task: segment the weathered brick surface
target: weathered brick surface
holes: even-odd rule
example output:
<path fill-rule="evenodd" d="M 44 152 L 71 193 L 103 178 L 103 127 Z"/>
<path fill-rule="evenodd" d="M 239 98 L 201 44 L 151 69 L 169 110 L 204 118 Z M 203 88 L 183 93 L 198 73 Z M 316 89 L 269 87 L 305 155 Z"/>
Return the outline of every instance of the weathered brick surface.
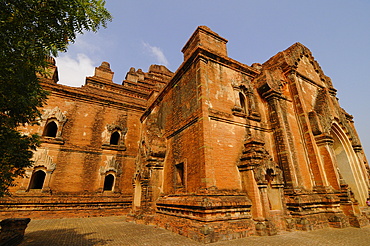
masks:
<path fill-rule="evenodd" d="M 113 74 L 106 62 L 96 69 L 95 75 L 87 78 L 86 85 L 81 88 L 72 88 L 56 84 L 55 79 L 44 79 L 43 86 L 52 93 L 44 109 L 40 126 L 29 126 L 21 130 L 27 133 L 43 133 L 48 122 L 53 121 L 59 126 L 55 137 L 43 137 L 43 143 L 35 156 L 35 166 L 27 171 L 28 177 L 18 180 L 18 185 L 12 189 L 17 209 L 27 205 L 27 211 L 36 211 L 42 201 L 46 201 L 40 214 L 53 211 L 61 216 L 76 207 L 76 216 L 116 213 L 127 211 L 132 203 L 131 218 L 143 223 L 153 223 L 203 242 L 213 242 L 252 235 L 273 235 L 282 230 L 310 230 L 328 227 L 364 226 L 369 223 L 369 212 L 365 202 L 369 195 L 369 167 L 351 116 L 340 107 L 332 82 L 324 73 L 308 49 L 298 42 L 262 64 L 246 65 L 227 57 L 226 40 L 205 26 L 199 26 L 182 49 L 184 61 L 174 74 L 163 66 L 152 65 L 147 72 L 131 68 L 121 86 L 112 82 Z M 41 169 L 47 174 L 42 189 L 32 189 L 31 174 Z M 104 190 L 106 175 L 114 175 L 111 191 Z M 122 137 L 113 145 L 110 138 L 116 130 Z M 9 199 L 4 199 L 2 213 L 9 213 Z"/>
<path fill-rule="evenodd" d="M 150 93 L 157 91 L 166 84 L 171 74 L 167 69 L 160 66 L 152 66 L 148 74 L 130 69 L 130 75 L 140 77 L 141 81 L 133 81 L 127 80 L 121 85 L 114 84 L 112 80 L 113 73 L 109 68 L 109 64 L 103 61 L 102 66 L 97 68 L 93 77 L 87 78 L 85 87 L 79 88 L 73 88 L 56 84 L 54 80 L 44 79 L 42 84 L 50 93 L 47 103 L 42 109 L 42 118 L 39 125 L 31 126 L 21 129 L 26 133 L 37 133 L 43 136 L 46 125 L 51 121 L 55 121 L 58 126 L 58 132 L 54 137 L 42 136 L 42 144 L 35 154 L 35 166 L 26 170 L 26 178 L 17 180 L 18 186 L 11 187 L 12 197 L 4 199 L 0 202 L 0 212 L 2 219 L 15 214 L 37 218 L 45 216 L 56 218 L 64 217 L 114 215 L 126 214 L 131 207 L 133 192 L 132 181 L 135 169 L 135 161 L 138 151 L 141 126 L 140 118 L 146 107 Z M 38 170 L 42 170 L 46 175 L 42 189 L 32 189 L 31 180 L 33 173 Z M 109 174 L 115 175 L 112 190 L 103 190 L 105 177 Z M 121 134 L 118 144 L 110 145 L 110 138 L 113 131 L 117 131 Z"/>
<path fill-rule="evenodd" d="M 364 206 L 368 191 L 369 180 L 367 163 L 359 143 L 359 139 L 354 130 L 352 119 L 340 107 L 331 81 L 323 72 L 307 48 L 298 43 L 279 53 L 263 64 L 244 65 L 226 56 L 226 40 L 206 27 L 199 27 L 183 48 L 184 61 L 166 88 L 160 94 L 143 116 L 143 125 L 157 123 L 165 140 L 166 155 L 161 164 L 163 168 L 163 181 L 155 181 L 155 187 L 165 193 L 160 197 L 156 196 L 151 204 L 157 211 L 157 215 L 150 215 L 148 219 L 162 226 L 205 242 L 226 239 L 219 235 L 233 233 L 214 229 L 215 239 L 205 239 L 201 234 L 202 218 L 217 219 L 217 206 L 209 206 L 200 212 L 188 203 L 190 198 L 180 200 L 179 196 L 196 196 L 205 191 L 243 191 L 251 202 L 250 214 L 254 222 L 249 229 L 236 226 L 233 231 L 245 231 L 239 235 L 245 236 L 251 233 L 261 235 L 272 235 L 279 230 L 311 230 L 330 226 L 337 227 L 360 224 L 363 220 L 359 207 Z M 152 170 L 139 161 L 136 166 L 143 172 Z M 148 178 L 148 183 L 141 183 L 150 189 L 153 179 Z M 151 132 L 142 132 L 142 138 L 150 138 Z M 178 179 L 184 179 L 184 183 L 178 188 Z M 231 217 L 223 225 L 230 225 Z M 157 145 L 152 141 L 150 148 Z M 203 199 L 210 201 L 207 194 Z M 196 97 L 197 101 L 191 102 Z"/>

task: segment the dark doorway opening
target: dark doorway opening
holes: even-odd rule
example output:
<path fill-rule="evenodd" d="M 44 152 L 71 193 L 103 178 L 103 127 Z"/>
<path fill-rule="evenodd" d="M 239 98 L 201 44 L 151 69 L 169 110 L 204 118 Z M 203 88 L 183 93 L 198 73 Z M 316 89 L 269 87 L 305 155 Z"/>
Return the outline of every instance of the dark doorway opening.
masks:
<path fill-rule="evenodd" d="M 104 191 L 112 191 L 114 182 L 114 176 L 112 174 L 108 174 L 105 178 L 104 185 Z"/>
<path fill-rule="evenodd" d="M 56 137 L 57 132 L 58 128 L 56 123 L 53 121 L 49 123 L 48 123 L 46 127 L 45 126 L 44 134 L 42 135 L 49 137 Z"/>
<path fill-rule="evenodd" d="M 110 140 L 110 144 L 113 145 L 117 145 L 119 144 L 120 134 L 118 132 L 114 132 L 111 136 Z"/>
<path fill-rule="evenodd" d="M 44 171 L 40 170 L 38 171 L 36 171 L 32 176 L 29 189 L 42 189 L 43 187 L 44 182 L 46 174 Z"/>

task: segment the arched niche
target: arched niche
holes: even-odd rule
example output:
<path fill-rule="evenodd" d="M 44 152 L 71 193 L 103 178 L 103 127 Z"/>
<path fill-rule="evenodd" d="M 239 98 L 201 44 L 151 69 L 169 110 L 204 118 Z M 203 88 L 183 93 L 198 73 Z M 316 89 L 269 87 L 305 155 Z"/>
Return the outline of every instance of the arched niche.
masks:
<path fill-rule="evenodd" d="M 242 94 L 244 93 L 239 92 L 239 98 L 240 104 L 242 111 L 242 113 L 246 114 L 247 112 L 246 107 L 247 109 L 246 104 L 246 100 L 244 95 Z"/>

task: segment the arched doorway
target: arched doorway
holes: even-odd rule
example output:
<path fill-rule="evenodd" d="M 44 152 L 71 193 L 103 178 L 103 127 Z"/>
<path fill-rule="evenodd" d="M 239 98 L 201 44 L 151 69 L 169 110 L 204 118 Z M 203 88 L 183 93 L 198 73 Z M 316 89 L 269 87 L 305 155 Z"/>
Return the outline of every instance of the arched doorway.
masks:
<path fill-rule="evenodd" d="M 35 172 L 34 172 L 31 178 L 30 185 L 29 184 L 29 189 L 42 189 L 45 179 L 46 173 L 44 171 L 40 170 L 39 170 Z"/>
<path fill-rule="evenodd" d="M 334 140 L 333 144 L 333 148 L 337 165 L 338 171 L 340 176 L 345 182 L 349 187 L 354 194 L 355 198 L 359 203 L 359 204 L 364 206 L 368 196 L 368 192 L 366 183 L 364 179 L 364 175 L 365 175 L 362 171 L 361 164 L 358 159 L 356 154 L 353 149 L 350 141 L 347 136 L 340 127 L 335 123 L 332 128 L 331 134 Z"/>

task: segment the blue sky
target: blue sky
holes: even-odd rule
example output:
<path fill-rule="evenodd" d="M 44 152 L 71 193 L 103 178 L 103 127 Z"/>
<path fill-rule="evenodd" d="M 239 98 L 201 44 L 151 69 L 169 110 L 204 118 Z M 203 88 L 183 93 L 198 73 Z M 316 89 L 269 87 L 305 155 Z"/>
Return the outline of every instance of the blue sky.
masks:
<path fill-rule="evenodd" d="M 181 49 L 198 25 L 206 25 L 223 37 L 228 39 L 228 55 L 232 58 L 248 65 L 257 62 L 262 63 L 280 51 L 284 50 L 296 42 L 300 42 L 310 49 L 326 75 L 332 78 L 334 86 L 338 91 L 339 102 L 346 111 L 354 116 L 355 124 L 365 150 L 370 158 L 370 129 L 368 125 L 370 121 L 370 73 L 370 1 L 364 0 L 320 0 L 303 1 L 295 0 L 262 0 L 258 1 L 240 0 L 189 0 L 185 1 L 173 0 L 123 0 L 107 0 L 106 6 L 114 18 L 107 28 L 94 33 L 86 33 L 78 37 L 76 42 L 70 46 L 67 53 L 60 54 L 57 63 L 59 69 L 60 83 L 75 86 L 84 85 L 84 77 L 92 75 L 95 67 L 106 61 L 111 64 L 111 69 L 115 72 L 114 79 L 115 83 L 121 83 L 130 67 L 140 68 L 146 72 L 151 64 L 162 64 L 167 66 L 171 71 L 175 71 L 183 60 Z"/>

